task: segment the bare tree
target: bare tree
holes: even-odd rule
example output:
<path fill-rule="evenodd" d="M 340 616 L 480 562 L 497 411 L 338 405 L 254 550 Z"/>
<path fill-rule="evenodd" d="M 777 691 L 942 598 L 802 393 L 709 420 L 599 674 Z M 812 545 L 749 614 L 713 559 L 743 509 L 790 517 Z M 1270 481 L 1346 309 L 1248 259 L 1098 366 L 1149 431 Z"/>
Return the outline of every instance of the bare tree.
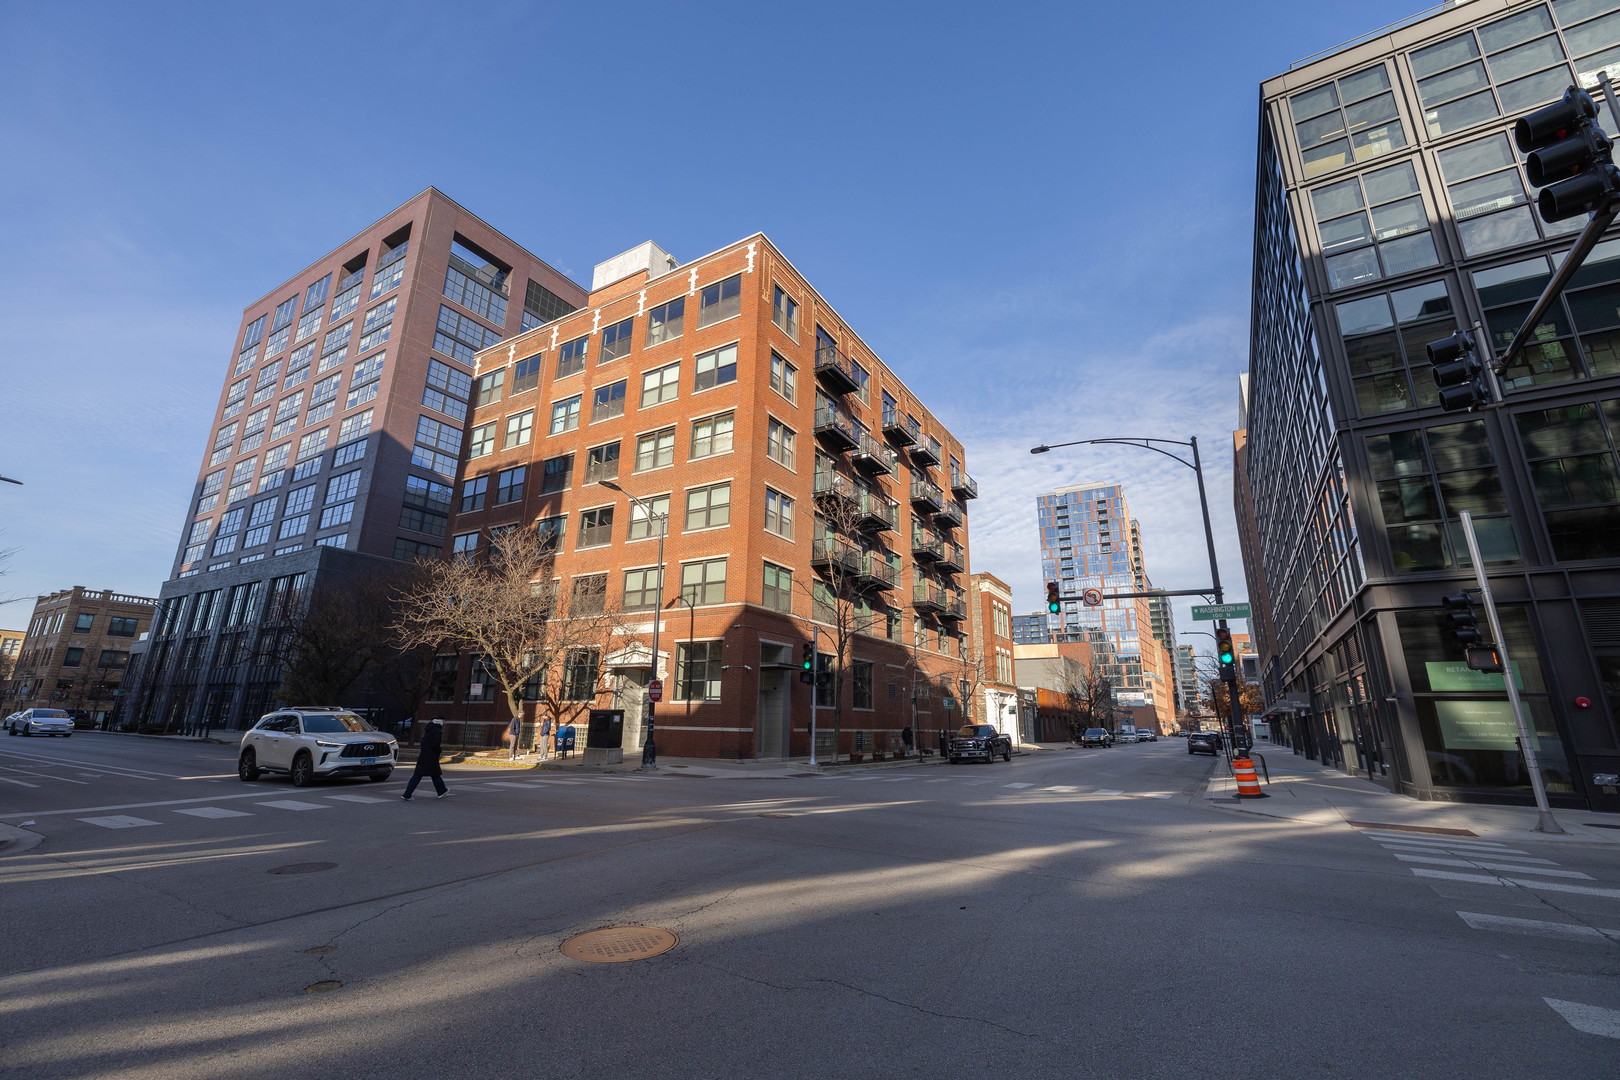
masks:
<path fill-rule="evenodd" d="M 473 652 L 502 689 L 510 716 L 522 716 L 524 699 L 538 700 L 560 713 L 587 707 L 595 695 L 596 663 L 586 672 L 580 655 L 599 652 L 617 636 L 622 641 L 630 623 L 607 600 L 605 576 L 578 579 L 565 591 L 554 576 L 554 547 L 532 528 L 512 529 L 492 539 L 487 559 L 456 558 L 428 565 L 422 581 L 400 594 L 395 625 L 400 646 L 435 650 L 446 647 Z"/>
<path fill-rule="evenodd" d="M 1082 731 L 1085 727 L 1106 726 L 1113 719 L 1113 682 L 1103 674 L 1097 660 L 1093 659 L 1086 665 L 1066 664 L 1060 677 L 1058 691 L 1063 696 L 1070 711 L 1078 717 L 1076 723 Z"/>

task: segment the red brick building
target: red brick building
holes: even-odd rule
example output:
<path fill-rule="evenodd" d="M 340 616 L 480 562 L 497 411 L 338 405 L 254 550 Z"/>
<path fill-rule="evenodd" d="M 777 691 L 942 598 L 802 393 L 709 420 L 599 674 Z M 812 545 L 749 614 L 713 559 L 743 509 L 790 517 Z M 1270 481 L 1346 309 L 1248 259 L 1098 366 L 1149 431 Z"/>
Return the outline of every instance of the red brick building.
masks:
<path fill-rule="evenodd" d="M 842 575 L 858 581 L 861 625 L 844 657 L 840 751 L 898 747 L 898 731 L 910 721 L 921 731 L 957 726 L 973 655 L 961 578 L 968 570 L 965 500 L 977 495 L 959 443 L 762 233 L 681 265 L 651 242 L 597 266 L 590 296 L 579 310 L 478 354 L 468 449 L 449 532 L 452 552 L 486 551 L 492 528 L 535 527 L 557 544 L 556 576 L 573 587 L 599 587 L 636 622 L 634 635 L 582 659 L 591 677 L 574 680 L 595 706 L 626 709 L 626 750 L 641 743 L 653 618 L 660 619 L 657 672 L 666 687 L 657 722 L 659 749 L 675 756 L 776 757 L 808 754 L 811 688 L 797 678 L 802 646 L 820 621 L 824 654 L 830 622 L 826 588 Z M 505 724 L 506 708 L 466 656 L 439 686 L 445 717 Z M 833 691 L 823 692 L 817 753 L 831 752 Z M 662 581 L 658 561 L 659 521 L 668 521 Z M 600 485 L 611 480 L 648 507 Z M 475 681 L 489 700 L 466 700 Z"/>
<path fill-rule="evenodd" d="M 976 573 L 971 575 L 969 587 L 970 627 L 975 659 L 979 666 L 979 686 L 973 706 L 973 716 L 978 722 L 993 724 L 999 730 L 1011 736 L 1015 744 L 1034 737 L 1034 730 L 1024 731 L 1019 721 L 1012 629 L 1012 595 L 1008 585 L 992 574 Z"/>

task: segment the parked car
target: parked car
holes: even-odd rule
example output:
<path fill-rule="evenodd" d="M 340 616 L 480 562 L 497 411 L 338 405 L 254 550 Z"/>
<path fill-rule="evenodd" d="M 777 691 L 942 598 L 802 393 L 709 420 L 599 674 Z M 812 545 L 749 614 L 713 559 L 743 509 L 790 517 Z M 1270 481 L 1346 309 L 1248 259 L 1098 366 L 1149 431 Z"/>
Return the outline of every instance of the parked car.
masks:
<path fill-rule="evenodd" d="M 1219 756 L 1221 749 L 1221 738 L 1218 732 L 1199 731 L 1190 733 L 1188 737 L 1188 754 L 1208 753 L 1212 756 Z"/>
<path fill-rule="evenodd" d="M 1011 751 L 1011 737 L 999 732 L 994 726 L 985 724 L 972 724 L 962 726 L 950 743 L 949 762 L 954 764 L 961 760 L 978 759 L 990 762 L 999 756 L 1010 763 Z"/>
<path fill-rule="evenodd" d="M 1120 743 L 1135 743 L 1139 741 L 1138 733 L 1133 729 L 1125 729 L 1118 732 L 1115 737 L 1115 740 Z"/>
<path fill-rule="evenodd" d="M 1080 743 L 1081 747 L 1091 746 L 1108 747 L 1112 745 L 1113 740 L 1111 735 L 1106 729 L 1098 728 L 1088 728 L 1081 734 Z"/>
<path fill-rule="evenodd" d="M 6 720 L 7 733 L 12 736 L 56 735 L 70 738 L 74 730 L 73 718 L 65 710 L 46 708 L 30 708 L 13 713 Z"/>
<path fill-rule="evenodd" d="M 360 716 L 342 709 L 312 707 L 289 709 L 266 715 L 240 740 L 239 775 L 243 781 L 253 781 L 266 772 L 287 772 L 295 786 L 304 787 L 321 777 L 364 775 L 374 782 L 388 779 L 398 756 L 395 737 L 378 731 Z"/>
<path fill-rule="evenodd" d="M 1137 729 L 1138 741 L 1157 742 L 1158 735 L 1156 731 L 1151 729 Z"/>

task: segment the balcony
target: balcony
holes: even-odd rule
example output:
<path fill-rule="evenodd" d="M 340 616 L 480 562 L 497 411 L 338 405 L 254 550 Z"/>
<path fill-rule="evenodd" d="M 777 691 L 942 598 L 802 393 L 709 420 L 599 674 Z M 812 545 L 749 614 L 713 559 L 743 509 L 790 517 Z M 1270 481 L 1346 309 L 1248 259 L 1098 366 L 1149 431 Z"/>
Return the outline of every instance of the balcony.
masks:
<path fill-rule="evenodd" d="M 814 494 L 818 501 L 829 500 L 843 503 L 852 506 L 857 505 L 861 494 L 850 479 L 829 470 L 817 470 L 814 475 Z"/>
<path fill-rule="evenodd" d="M 957 621 L 966 619 L 967 615 L 965 596 L 960 590 L 952 590 L 943 592 L 943 603 L 942 608 L 938 614 L 941 619 Z"/>
<path fill-rule="evenodd" d="M 884 415 L 882 428 L 886 436 L 900 445 L 909 446 L 917 442 L 920 437 L 920 426 L 914 420 L 895 411 Z"/>
<path fill-rule="evenodd" d="M 941 542 L 941 552 L 936 561 L 935 566 L 936 570 L 948 572 L 961 572 L 966 569 L 965 556 L 960 545 L 948 542 Z"/>
<path fill-rule="evenodd" d="M 816 350 L 814 371 L 817 376 L 826 387 L 833 392 L 841 394 L 853 392 L 860 387 L 854 372 L 851 360 L 833 346 L 823 345 Z"/>
<path fill-rule="evenodd" d="M 914 584 L 912 602 L 914 608 L 920 612 L 943 612 L 946 608 L 946 594 L 939 586 L 924 582 L 918 582 Z"/>
<path fill-rule="evenodd" d="M 870 472 L 893 476 L 896 470 L 898 454 L 869 433 L 859 432 L 858 443 L 853 452 L 852 457 L 856 465 Z"/>
<path fill-rule="evenodd" d="M 811 565 L 831 571 L 835 567 L 846 572 L 858 573 L 861 568 L 861 553 L 852 545 L 841 537 L 831 535 L 814 539 L 812 548 Z"/>
<path fill-rule="evenodd" d="M 911 485 L 910 496 L 912 502 L 937 512 L 943 508 L 944 502 L 941 490 L 938 486 L 921 479 L 914 479 Z"/>
<path fill-rule="evenodd" d="M 953 471 L 950 483 L 952 490 L 962 499 L 974 499 L 978 497 L 978 490 L 976 482 L 970 475 L 961 471 Z"/>
<path fill-rule="evenodd" d="M 918 442 L 913 446 L 911 451 L 913 459 L 931 465 L 938 465 L 942 459 L 942 449 L 939 440 L 931 436 L 921 436 Z"/>
<path fill-rule="evenodd" d="M 815 413 L 815 433 L 824 438 L 829 446 L 839 450 L 847 450 L 856 447 L 858 443 L 854 422 L 844 411 L 828 403 L 818 403 Z"/>
<path fill-rule="evenodd" d="M 959 503 L 947 501 L 935 512 L 935 516 L 938 521 L 949 526 L 961 526 L 963 519 L 963 508 Z"/>
<path fill-rule="evenodd" d="M 876 491 L 860 491 L 856 503 L 856 524 L 861 527 L 882 530 L 893 530 L 898 526 L 898 503 Z"/>
<path fill-rule="evenodd" d="M 944 553 L 944 547 L 942 541 L 925 530 L 914 528 L 912 534 L 912 552 L 915 559 L 932 561 L 941 558 Z"/>
<path fill-rule="evenodd" d="M 899 574 L 897 568 L 889 562 L 886 557 L 877 552 L 867 552 L 862 557 L 862 564 L 858 574 L 858 584 L 864 588 L 887 590 L 897 587 Z"/>

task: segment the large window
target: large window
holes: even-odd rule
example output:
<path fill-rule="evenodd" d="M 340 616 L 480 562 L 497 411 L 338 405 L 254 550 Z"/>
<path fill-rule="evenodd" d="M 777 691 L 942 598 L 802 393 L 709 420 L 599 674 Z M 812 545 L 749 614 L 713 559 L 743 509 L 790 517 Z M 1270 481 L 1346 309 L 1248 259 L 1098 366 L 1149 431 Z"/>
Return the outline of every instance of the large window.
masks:
<path fill-rule="evenodd" d="M 1485 319 L 1496 354 L 1500 354 L 1513 339 L 1551 275 L 1546 256 L 1473 273 L 1474 284 L 1485 309 Z M 1569 321 L 1563 304 L 1555 301 L 1503 379 L 1504 388 L 1513 388 L 1567 380 L 1576 376 L 1578 365 Z"/>
<path fill-rule="evenodd" d="M 717 701 L 721 698 L 722 658 L 722 640 L 677 643 L 676 661 L 676 700 L 701 701 Z"/>
<path fill-rule="evenodd" d="M 1413 164 L 1409 161 L 1316 189 L 1310 193 L 1331 287 L 1337 289 L 1361 282 L 1435 265 L 1438 259 Z"/>
<path fill-rule="evenodd" d="M 691 443 L 690 460 L 731 452 L 733 445 L 734 414 L 729 412 L 721 415 L 693 421 Z"/>
<path fill-rule="evenodd" d="M 674 400 L 678 397 L 679 374 L 679 363 L 675 363 L 643 374 L 640 407 L 645 408 L 661 403 Z"/>
<path fill-rule="evenodd" d="M 445 534 L 453 491 L 450 486 L 436 483 L 414 476 L 407 476 L 405 493 L 400 521 L 402 528 L 442 538 Z M 289 512 L 291 508 L 292 495 L 289 495 Z M 283 539 L 287 535 L 284 520 Z"/>
<path fill-rule="evenodd" d="M 503 448 L 507 449 L 528 444 L 532 436 L 533 420 L 533 410 L 528 410 L 507 418 Z"/>
<path fill-rule="evenodd" d="M 497 473 L 497 484 L 495 500 L 496 505 L 520 501 L 523 497 L 527 471 L 527 466 L 516 466 Z"/>
<path fill-rule="evenodd" d="M 593 391 L 593 408 L 591 420 L 593 423 L 622 416 L 624 412 L 627 380 L 621 380 L 610 385 L 598 387 Z"/>
<path fill-rule="evenodd" d="M 873 665 L 871 661 L 853 660 L 851 664 L 853 708 L 870 710 L 874 708 L 873 681 Z"/>
<path fill-rule="evenodd" d="M 569 313 L 576 309 L 540 283 L 530 280 L 527 285 L 522 318 L 522 330 L 526 331 Z"/>
<path fill-rule="evenodd" d="M 1488 563 L 1518 562 L 1519 552 L 1484 422 L 1472 421 L 1368 437 L 1366 446 L 1395 571 L 1424 571 L 1471 565 L 1459 522 L 1462 510 L 1471 513 L 1484 560 Z"/>
<path fill-rule="evenodd" d="M 589 335 L 562 344 L 558 355 L 556 377 L 561 379 L 584 371 L 588 353 Z"/>
<path fill-rule="evenodd" d="M 602 329 L 602 344 L 599 363 L 606 363 L 629 355 L 631 346 L 631 337 L 633 329 L 634 318 L 630 318 Z"/>
<path fill-rule="evenodd" d="M 625 611 L 644 610 L 657 610 L 661 605 L 661 569 L 656 567 L 624 571 L 624 597 L 622 606 Z"/>
<path fill-rule="evenodd" d="M 792 614 L 792 573 L 790 569 L 767 562 L 764 566 L 764 581 L 762 602 L 765 607 L 781 612 Z"/>
<path fill-rule="evenodd" d="M 1354 161 L 1364 161 L 1408 145 L 1385 65 L 1381 64 L 1289 98 L 1289 105 L 1307 178 L 1335 169 Z"/>
<path fill-rule="evenodd" d="M 737 346 L 733 344 L 697 356 L 694 361 L 695 374 L 694 383 L 694 392 L 699 392 L 713 388 L 718 385 L 735 382 L 737 374 Z"/>
<path fill-rule="evenodd" d="M 538 384 L 542 359 L 540 353 L 520 360 L 513 365 L 513 379 L 511 391 L 513 395 L 534 389 Z"/>
<path fill-rule="evenodd" d="M 765 522 L 764 526 L 767 531 L 791 540 L 794 532 L 793 525 L 794 500 L 783 494 L 767 487 L 765 505 Z"/>
<path fill-rule="evenodd" d="M 670 500 L 668 494 L 643 498 L 631 503 L 630 520 L 628 535 L 629 540 L 646 539 L 660 535 L 667 529 Z"/>
<path fill-rule="evenodd" d="M 796 341 L 799 322 L 798 316 L 799 304 L 779 286 L 775 286 L 773 292 L 773 308 L 772 317 L 773 323 L 783 330 Z"/>
<path fill-rule="evenodd" d="M 472 429 L 472 435 L 469 447 L 469 458 L 476 458 L 489 455 L 495 448 L 497 421 L 491 421 L 484 424 L 476 426 Z"/>
<path fill-rule="evenodd" d="M 618 477 L 621 443 L 615 442 L 591 448 L 588 452 L 587 469 L 584 483 L 591 484 L 604 480 L 614 480 Z"/>
<path fill-rule="evenodd" d="M 773 417 L 768 422 L 766 450 L 768 457 L 790 469 L 794 468 L 794 449 L 795 433 Z"/>
<path fill-rule="evenodd" d="M 685 297 L 681 297 L 652 308 L 649 313 L 646 346 L 651 347 L 682 336 Z"/>
<path fill-rule="evenodd" d="M 577 428 L 580 421 L 582 402 L 582 395 L 576 395 L 553 403 L 549 435 L 557 435 Z"/>
<path fill-rule="evenodd" d="M 565 657 L 562 699 L 568 701 L 589 701 L 595 698 L 601 652 L 597 649 L 575 649 L 568 651 Z"/>
<path fill-rule="evenodd" d="M 741 275 L 737 274 L 703 288 L 700 294 L 700 308 L 697 325 L 700 329 L 740 314 L 741 296 Z"/>
<path fill-rule="evenodd" d="M 482 326 L 472 319 L 445 305 L 441 306 L 432 348 L 469 365 L 473 365 L 476 352 L 500 342 L 499 334 Z"/>
<path fill-rule="evenodd" d="M 726 482 L 709 486 L 687 490 L 685 530 L 693 530 L 722 527 L 729 524 L 730 496 L 730 483 Z"/>
<path fill-rule="evenodd" d="M 682 564 L 681 591 L 683 598 L 694 604 L 716 604 L 725 602 L 726 572 L 726 561 L 724 557 L 700 562 Z"/>
<path fill-rule="evenodd" d="M 571 487 L 574 455 L 571 453 L 546 459 L 543 464 L 543 472 L 541 494 L 550 494 L 566 490 Z"/>
<path fill-rule="evenodd" d="M 462 487 L 461 513 L 478 511 L 483 509 L 487 500 L 489 481 L 487 476 L 464 480 Z"/>
<path fill-rule="evenodd" d="M 670 428 L 638 437 L 635 473 L 673 465 L 675 429 Z"/>
<path fill-rule="evenodd" d="M 1474 256 L 1540 239 L 1526 187 L 1507 135 L 1499 133 L 1436 154 L 1466 254 Z"/>
<path fill-rule="evenodd" d="M 613 506 L 605 506 L 581 512 L 580 531 L 576 547 L 580 549 L 607 545 L 611 542 L 611 538 L 614 510 Z"/>
<path fill-rule="evenodd" d="M 772 389 L 790 401 L 794 401 L 796 396 L 796 367 L 773 351 L 771 355 L 770 368 L 770 384 Z"/>
<path fill-rule="evenodd" d="M 1515 417 L 1555 557 L 1560 560 L 1612 558 L 1620 554 L 1620 416 L 1620 398 L 1522 413 Z"/>
<path fill-rule="evenodd" d="M 1374 415 L 1433 403 L 1439 399 L 1427 359 L 1426 343 L 1448 336 L 1456 328 L 1452 304 L 1444 281 L 1434 281 L 1410 288 L 1335 305 L 1361 415 Z M 1409 372 L 1413 366 L 1418 371 L 1415 380 Z"/>
<path fill-rule="evenodd" d="M 576 576 L 573 580 L 568 614 L 575 616 L 599 614 L 606 610 L 607 573 L 598 573 Z"/>
<path fill-rule="evenodd" d="M 420 416 L 418 422 L 411 463 L 452 478 L 456 473 L 458 460 L 462 445 L 462 433 L 460 427 L 441 423 L 425 416 Z M 299 457 L 305 453 L 301 447 Z"/>
<path fill-rule="evenodd" d="M 467 405 L 472 386 L 471 376 L 430 357 L 428 375 L 423 400 L 423 405 L 464 421 L 467 413 Z"/>

